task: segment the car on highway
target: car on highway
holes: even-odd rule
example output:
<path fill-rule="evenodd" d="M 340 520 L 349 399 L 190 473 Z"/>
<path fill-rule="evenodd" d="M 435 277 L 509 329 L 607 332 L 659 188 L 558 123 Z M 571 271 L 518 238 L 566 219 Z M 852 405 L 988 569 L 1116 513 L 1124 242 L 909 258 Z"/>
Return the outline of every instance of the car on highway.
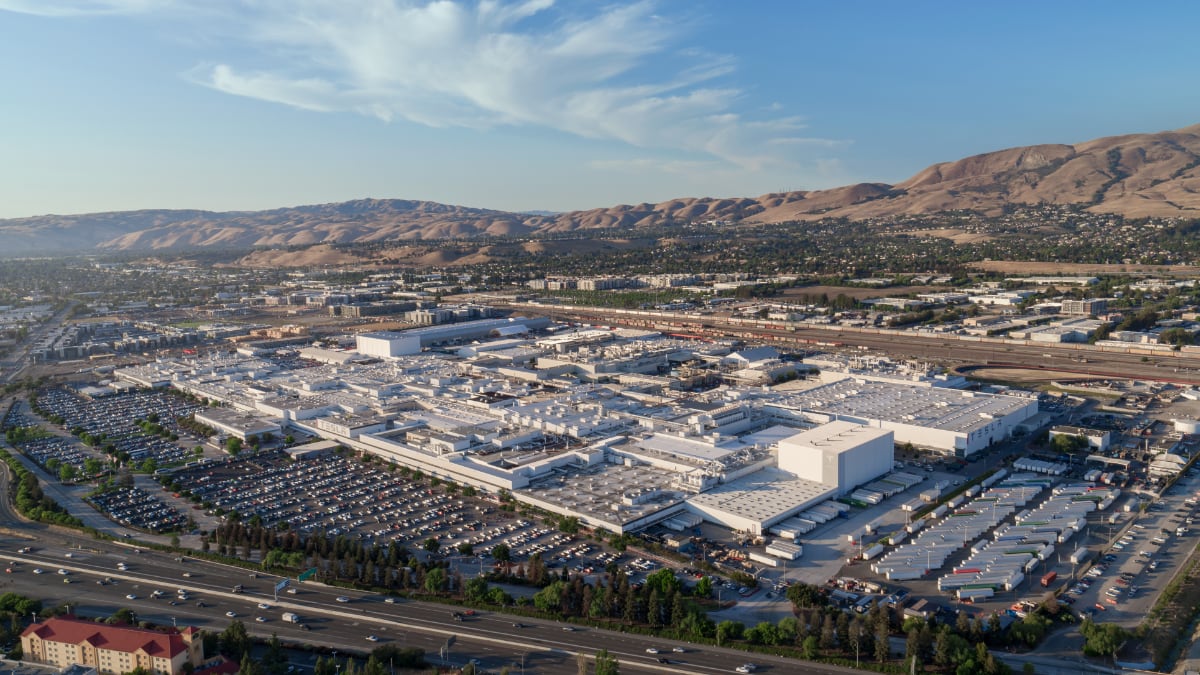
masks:
<path fill-rule="evenodd" d="M 71 573 L 67 570 L 61 568 L 57 570 L 57 574 L 65 576 L 70 574 Z"/>
<path fill-rule="evenodd" d="M 45 571 L 40 568 L 34 568 L 32 571 L 33 574 L 36 574 L 40 575 L 44 573 L 44 572 Z"/>
<path fill-rule="evenodd" d="M 138 599 L 138 595 L 130 593 L 125 596 L 127 600 L 134 600 Z"/>
<path fill-rule="evenodd" d="M 563 625 L 562 630 L 566 632 L 573 632 L 576 630 L 575 627 L 571 626 L 564 626 Z"/>
<path fill-rule="evenodd" d="M 378 642 L 379 640 L 378 636 L 372 635 L 368 635 L 367 637 L 366 635 L 366 640 L 373 642 Z"/>
<path fill-rule="evenodd" d="M 672 648 L 672 652 L 677 653 L 684 653 L 687 651 L 683 648 L 678 646 Z"/>
<path fill-rule="evenodd" d="M 645 649 L 646 653 L 652 654 L 656 654 L 661 653 L 659 649 L 655 647 L 650 647 Z"/>
<path fill-rule="evenodd" d="M 348 603 L 350 602 L 350 598 L 346 596 L 338 596 L 336 599 L 337 602 L 342 603 Z"/>
<path fill-rule="evenodd" d="M 237 613 L 231 610 L 225 613 L 226 616 L 230 618 L 235 618 L 237 617 Z"/>
<path fill-rule="evenodd" d="M 255 622 L 260 623 L 266 623 L 267 619 L 265 617 L 261 616 L 256 616 L 255 618 Z"/>
<path fill-rule="evenodd" d="M 390 604 L 394 604 L 396 603 L 396 599 L 392 597 L 388 597 L 384 598 L 383 602 Z"/>
<path fill-rule="evenodd" d="M 260 609 L 268 610 L 272 608 L 271 607 L 268 603 L 258 603 L 257 607 Z"/>
<path fill-rule="evenodd" d="M 191 572 L 185 572 L 181 575 L 184 576 L 182 577 L 189 578 L 193 576 Z"/>

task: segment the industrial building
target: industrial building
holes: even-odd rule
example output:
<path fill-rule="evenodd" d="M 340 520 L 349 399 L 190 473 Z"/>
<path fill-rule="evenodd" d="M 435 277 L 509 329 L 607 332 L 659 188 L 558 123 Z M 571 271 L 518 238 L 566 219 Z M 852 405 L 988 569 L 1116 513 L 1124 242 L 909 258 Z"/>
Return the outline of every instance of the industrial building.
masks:
<path fill-rule="evenodd" d="M 885 382 L 845 379 L 779 398 L 767 405 L 801 413 L 813 422 L 844 420 L 892 431 L 896 442 L 939 450 L 966 457 L 1010 436 L 1020 423 L 1038 413 L 1036 396 L 996 395 L 934 387 L 917 387 Z"/>
<path fill-rule="evenodd" d="M 299 368 L 268 358 L 222 354 L 160 358 L 156 362 L 113 371 L 117 377 L 146 386 L 169 385 L 222 406 L 196 417 L 231 435 L 296 432 L 320 437 L 391 464 L 492 493 L 508 492 L 517 500 L 619 534 L 661 523 L 678 525 L 698 518 L 757 535 L 775 526 L 798 532 L 839 514 L 838 496 L 873 505 L 920 480 L 879 481 L 892 467 L 893 441 L 968 454 L 1006 436 L 1014 425 L 1037 411 L 1036 399 L 962 392 L 920 382 L 863 382 L 853 377 L 800 392 L 731 385 L 694 392 L 692 371 L 711 372 L 774 360 L 774 349 L 749 349 L 732 355 L 730 345 L 689 341 L 648 331 L 561 327 L 550 335 L 525 335 L 548 323 L 545 319 L 490 319 L 396 332 L 357 335 L 359 360 L 323 359 L 325 364 Z M 454 350 L 426 350 L 433 344 L 459 342 Z"/>
<path fill-rule="evenodd" d="M 423 348 L 441 344 L 484 338 L 490 336 L 509 337 L 549 326 L 549 319 L 516 317 L 512 318 L 487 319 L 444 325 L 439 325 L 402 331 L 383 331 L 359 334 L 356 339 L 356 349 L 360 354 L 382 358 L 392 358 L 400 356 L 418 354 Z"/>
<path fill-rule="evenodd" d="M 688 499 L 685 508 L 707 520 L 737 531 L 760 535 L 767 531 L 770 527 L 836 495 L 838 488 L 815 481 L 798 477 L 777 469 L 767 468 Z"/>
<path fill-rule="evenodd" d="M 894 458 L 893 433 L 888 430 L 842 421 L 835 421 L 781 440 L 778 445 L 778 467 L 799 477 L 833 487 L 839 496 L 888 472 L 893 468 Z"/>

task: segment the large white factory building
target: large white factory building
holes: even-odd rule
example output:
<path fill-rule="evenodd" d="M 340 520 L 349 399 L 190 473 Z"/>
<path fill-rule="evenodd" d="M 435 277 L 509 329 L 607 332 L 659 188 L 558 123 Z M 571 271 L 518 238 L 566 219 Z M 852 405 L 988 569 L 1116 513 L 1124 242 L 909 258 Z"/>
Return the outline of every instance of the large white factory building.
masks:
<path fill-rule="evenodd" d="M 845 494 L 855 487 L 866 483 L 892 470 L 894 459 L 893 433 L 888 430 L 842 421 L 834 421 L 781 440 L 778 445 L 778 467 L 796 476 L 836 488 L 838 496 Z"/>

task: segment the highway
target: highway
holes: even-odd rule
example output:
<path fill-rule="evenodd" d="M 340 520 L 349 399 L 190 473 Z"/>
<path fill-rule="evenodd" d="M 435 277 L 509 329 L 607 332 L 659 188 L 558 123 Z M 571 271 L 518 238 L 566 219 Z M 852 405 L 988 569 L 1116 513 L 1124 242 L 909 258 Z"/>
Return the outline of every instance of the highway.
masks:
<path fill-rule="evenodd" d="M 575 673 L 577 651 L 590 655 L 604 647 L 617 656 L 626 672 L 695 673 L 728 673 L 751 659 L 760 666 L 758 672 L 794 672 L 798 665 L 794 660 L 583 627 L 564 631 L 565 624 L 486 611 L 454 621 L 454 606 L 397 599 L 395 604 L 386 603 L 383 596 L 307 583 L 298 584 L 296 595 L 280 592 L 276 601 L 272 590 L 281 577 L 260 574 L 252 578 L 247 570 L 188 558 L 182 563 L 169 555 L 112 542 L 99 542 L 57 532 L 41 534 L 36 541 L 0 536 L 0 560 L 13 571 L 3 576 L 4 591 L 41 598 L 48 607 L 68 603 L 73 611 L 85 616 L 110 615 L 123 606 L 133 610 L 139 619 L 161 624 L 193 625 L 219 633 L 234 619 L 225 614 L 232 611 L 254 636 L 269 637 L 273 632 L 286 642 L 320 644 L 344 652 L 365 653 L 381 643 L 424 648 L 430 661 L 439 662 L 439 649 L 454 635 L 448 663 L 460 665 L 475 657 L 484 669 L 519 668 L 522 662 L 529 673 Z M 805 673 L 846 673 L 852 670 L 805 663 Z M 282 612 L 295 612 L 311 630 L 281 620 Z M 188 591 L 188 601 L 177 600 L 179 589 Z M 651 646 L 664 652 L 658 656 L 645 652 Z M 246 587 L 243 593 L 232 592 L 237 583 Z M 685 653 L 671 653 L 672 647 L 684 647 Z M 380 638 L 378 642 L 367 641 L 368 634 Z M 97 581 L 107 578 L 113 582 L 102 586 Z M 162 598 L 151 597 L 156 590 L 164 593 Z M 118 570 L 118 563 L 126 563 L 127 571 Z M 60 568 L 71 573 L 66 576 L 56 573 Z M 28 545 L 33 551 L 17 553 Z"/>

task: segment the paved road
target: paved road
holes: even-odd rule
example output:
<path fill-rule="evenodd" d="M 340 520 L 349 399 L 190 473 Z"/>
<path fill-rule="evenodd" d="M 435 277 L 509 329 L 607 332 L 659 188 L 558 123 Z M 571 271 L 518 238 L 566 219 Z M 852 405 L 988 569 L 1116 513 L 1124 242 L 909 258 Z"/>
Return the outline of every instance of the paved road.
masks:
<path fill-rule="evenodd" d="M 27 555 L 15 551 L 31 542 L 0 536 L 0 554 L 6 563 L 18 563 L 4 579 L 5 590 L 42 597 L 48 606 L 66 603 L 83 615 L 109 615 L 122 606 L 132 609 L 140 619 L 165 624 L 174 621 L 220 632 L 233 620 L 225 615 L 233 611 L 251 632 L 265 637 L 277 632 L 281 639 L 325 645 L 339 650 L 364 652 L 386 642 L 423 647 L 433 659 L 449 636 L 456 636 L 450 661 L 460 665 L 468 658 L 478 658 L 486 669 L 519 663 L 524 653 L 527 673 L 575 673 L 575 653 L 592 654 L 605 647 L 621 661 L 623 670 L 686 673 L 729 673 L 749 659 L 760 665 L 759 672 L 796 673 L 801 663 L 783 658 L 687 644 L 669 640 L 587 628 L 565 631 L 562 624 L 485 611 L 460 623 L 452 619 L 453 608 L 433 603 L 406 601 L 385 604 L 382 596 L 304 583 L 295 595 L 284 592 L 273 598 L 273 587 L 280 577 L 265 575 L 251 578 L 245 570 L 197 560 L 180 563 L 166 554 L 136 549 L 117 542 L 98 542 L 65 535 L 42 535 Z M 297 612 L 312 629 L 306 631 L 280 619 L 283 611 Z M 852 670 L 803 663 L 803 672 L 848 674 Z M 192 597 L 183 603 L 173 599 L 178 588 L 187 590 Z M 70 572 L 71 584 L 60 583 L 59 567 Z M 239 582 L 246 587 L 245 593 L 234 594 L 231 587 Z M 102 586 L 94 583 L 107 576 L 116 583 Z M 650 646 L 665 651 L 658 656 L 645 653 Z M 675 646 L 684 647 L 685 654 L 665 653 Z M 151 593 L 162 590 L 166 597 L 153 599 Z M 377 635 L 381 642 L 367 642 L 367 635 Z M 126 562 L 128 571 L 117 570 L 118 562 Z M 336 602 L 338 595 L 351 599 L 348 603 Z M 659 656 L 670 659 L 670 664 L 657 663 Z M 270 610 L 257 607 L 258 602 L 270 604 Z M 38 566 L 45 574 L 31 573 Z"/>

